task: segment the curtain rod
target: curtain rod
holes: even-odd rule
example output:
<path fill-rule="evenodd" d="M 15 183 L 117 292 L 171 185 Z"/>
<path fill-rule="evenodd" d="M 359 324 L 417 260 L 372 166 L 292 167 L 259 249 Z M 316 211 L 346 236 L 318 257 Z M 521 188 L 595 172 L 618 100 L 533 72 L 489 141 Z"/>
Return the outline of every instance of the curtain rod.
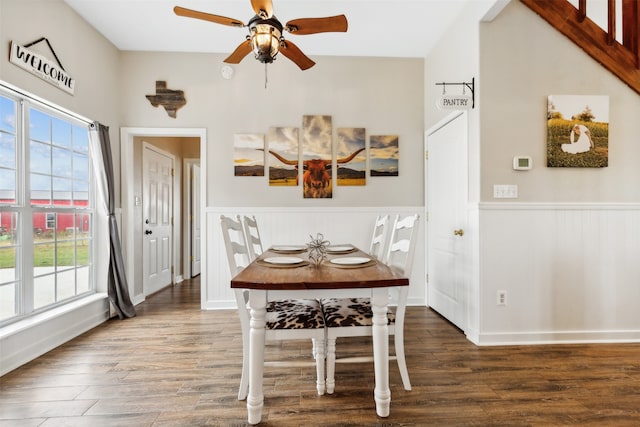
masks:
<path fill-rule="evenodd" d="M 95 121 L 73 112 L 65 108 L 52 103 L 38 96 L 32 94 L 28 92 L 10 84 L 0 79 L 0 86 L 6 89 L 16 93 L 23 97 L 27 98 L 49 108 L 51 108 L 59 112 L 74 118 L 80 121 L 84 122 L 89 125 L 93 125 L 96 121 Z"/>

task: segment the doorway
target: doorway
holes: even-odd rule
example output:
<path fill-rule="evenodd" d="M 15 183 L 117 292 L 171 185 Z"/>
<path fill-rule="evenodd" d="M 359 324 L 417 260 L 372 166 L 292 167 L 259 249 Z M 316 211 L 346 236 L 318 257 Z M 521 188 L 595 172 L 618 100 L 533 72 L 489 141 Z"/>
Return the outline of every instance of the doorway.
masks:
<path fill-rule="evenodd" d="M 200 159 L 185 159 L 183 168 L 184 178 L 184 204 L 183 208 L 185 221 L 183 221 L 184 227 L 183 233 L 184 239 L 184 279 L 193 278 L 200 275 L 202 259 L 201 254 L 201 205 L 200 182 L 201 177 L 200 166 Z"/>
<path fill-rule="evenodd" d="M 144 212 L 146 198 L 142 193 L 142 186 L 138 184 L 142 179 L 141 141 L 146 141 L 155 146 L 175 154 L 177 149 L 166 149 L 162 144 L 173 144 L 181 150 L 176 156 L 174 172 L 173 222 L 171 228 L 173 240 L 170 251 L 172 262 L 171 283 L 179 283 L 184 279 L 190 277 L 191 272 L 185 269 L 185 258 L 192 249 L 190 243 L 186 250 L 184 222 L 186 218 L 185 211 L 185 189 L 182 182 L 183 172 L 183 159 L 188 158 L 195 163 L 206 158 L 206 130 L 202 128 L 121 128 L 121 162 L 122 196 L 121 225 L 124 259 L 130 294 L 135 305 L 143 301 L 149 293 L 144 286 L 144 265 L 142 255 L 146 226 Z M 205 200 L 206 162 L 200 164 L 200 178 L 197 186 L 200 200 Z M 200 239 L 199 256 L 206 260 L 206 249 L 204 239 Z M 190 141 L 197 141 L 199 146 L 195 145 L 195 152 L 182 152 Z M 200 221 L 200 233 L 206 236 L 206 221 Z M 201 279 L 206 278 L 206 263 L 201 263 Z M 202 218 L 205 204 L 201 202 L 198 208 L 198 217 Z"/>
<path fill-rule="evenodd" d="M 428 274 L 427 295 L 428 305 L 463 331 L 467 329 L 470 279 L 468 270 L 469 236 L 467 215 L 468 197 L 468 115 L 464 112 L 455 112 L 426 133 L 426 148 L 428 155 L 425 160 L 426 182 L 425 186 L 428 215 L 427 243 L 428 265 Z"/>

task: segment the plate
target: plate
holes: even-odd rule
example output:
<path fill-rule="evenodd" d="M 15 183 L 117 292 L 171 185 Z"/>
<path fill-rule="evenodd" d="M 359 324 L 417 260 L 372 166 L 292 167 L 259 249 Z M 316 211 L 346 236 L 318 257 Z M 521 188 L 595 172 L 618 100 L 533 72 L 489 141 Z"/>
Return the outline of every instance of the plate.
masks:
<path fill-rule="evenodd" d="M 302 258 L 294 257 L 270 257 L 262 259 L 264 262 L 272 264 L 283 264 L 287 265 L 296 264 L 300 263 L 304 261 Z"/>
<path fill-rule="evenodd" d="M 371 261 L 371 259 L 366 257 L 344 257 L 340 258 L 336 258 L 331 260 L 330 262 L 335 264 L 342 265 L 357 265 L 366 263 L 370 261 Z"/>
<path fill-rule="evenodd" d="M 329 253 L 342 252 L 346 252 L 351 251 L 355 248 L 351 245 L 333 245 L 335 246 L 330 246 L 327 248 L 327 252 Z"/>
<path fill-rule="evenodd" d="M 301 252 L 306 251 L 307 247 L 306 246 L 296 245 L 278 245 L 270 247 L 272 248 L 270 249 L 277 252 Z"/>

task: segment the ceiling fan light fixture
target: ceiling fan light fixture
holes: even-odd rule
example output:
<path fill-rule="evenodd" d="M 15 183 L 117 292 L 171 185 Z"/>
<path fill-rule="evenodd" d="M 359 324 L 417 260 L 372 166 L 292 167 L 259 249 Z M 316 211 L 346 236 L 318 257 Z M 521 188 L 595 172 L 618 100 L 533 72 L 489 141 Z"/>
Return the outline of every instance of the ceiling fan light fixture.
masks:
<path fill-rule="evenodd" d="M 348 23 L 345 15 L 340 15 L 316 18 L 300 18 L 287 21 L 285 27 L 273 14 L 273 0 L 251 0 L 251 5 L 255 14 L 246 25 L 242 21 L 227 17 L 185 8 L 178 6 L 174 6 L 174 13 L 179 16 L 198 19 L 222 25 L 237 27 L 248 27 L 248 35 L 224 61 L 226 63 L 237 64 L 253 51 L 255 58 L 262 63 L 267 64 L 272 63 L 281 50 L 282 55 L 294 63 L 302 70 L 306 70 L 314 66 L 315 62 L 308 57 L 292 42 L 284 39 L 283 35 L 285 31 L 293 34 L 304 35 L 331 32 L 346 32 L 348 28 Z"/>
<path fill-rule="evenodd" d="M 250 26 L 252 48 L 256 59 L 263 63 L 272 63 L 279 51 L 282 30 L 267 20 L 260 23 L 255 23 Z"/>

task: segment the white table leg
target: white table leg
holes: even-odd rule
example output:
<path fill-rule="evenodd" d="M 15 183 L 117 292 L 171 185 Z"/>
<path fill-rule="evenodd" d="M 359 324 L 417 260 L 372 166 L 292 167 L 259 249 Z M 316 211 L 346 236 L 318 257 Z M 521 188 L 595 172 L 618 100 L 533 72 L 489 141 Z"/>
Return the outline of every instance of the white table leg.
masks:
<path fill-rule="evenodd" d="M 375 380 L 374 398 L 376 403 L 376 411 L 378 416 L 383 417 L 388 417 L 390 412 L 390 407 L 391 395 L 389 387 L 389 376 L 388 331 L 387 308 L 389 297 L 387 288 L 375 288 L 372 292 L 371 304 L 372 304 L 373 321 L 372 332 L 374 360 Z"/>
<path fill-rule="evenodd" d="M 326 392 L 329 394 L 333 394 L 335 389 L 335 372 L 336 350 L 336 338 L 332 338 L 327 340 L 326 367 Z"/>
<path fill-rule="evenodd" d="M 247 398 L 248 424 L 258 424 L 261 420 L 264 399 L 263 390 L 264 353 L 265 345 L 266 303 L 266 291 L 262 290 L 251 290 L 249 297 L 250 315 L 250 340 L 249 351 L 250 355 L 249 374 L 249 392 Z"/>

